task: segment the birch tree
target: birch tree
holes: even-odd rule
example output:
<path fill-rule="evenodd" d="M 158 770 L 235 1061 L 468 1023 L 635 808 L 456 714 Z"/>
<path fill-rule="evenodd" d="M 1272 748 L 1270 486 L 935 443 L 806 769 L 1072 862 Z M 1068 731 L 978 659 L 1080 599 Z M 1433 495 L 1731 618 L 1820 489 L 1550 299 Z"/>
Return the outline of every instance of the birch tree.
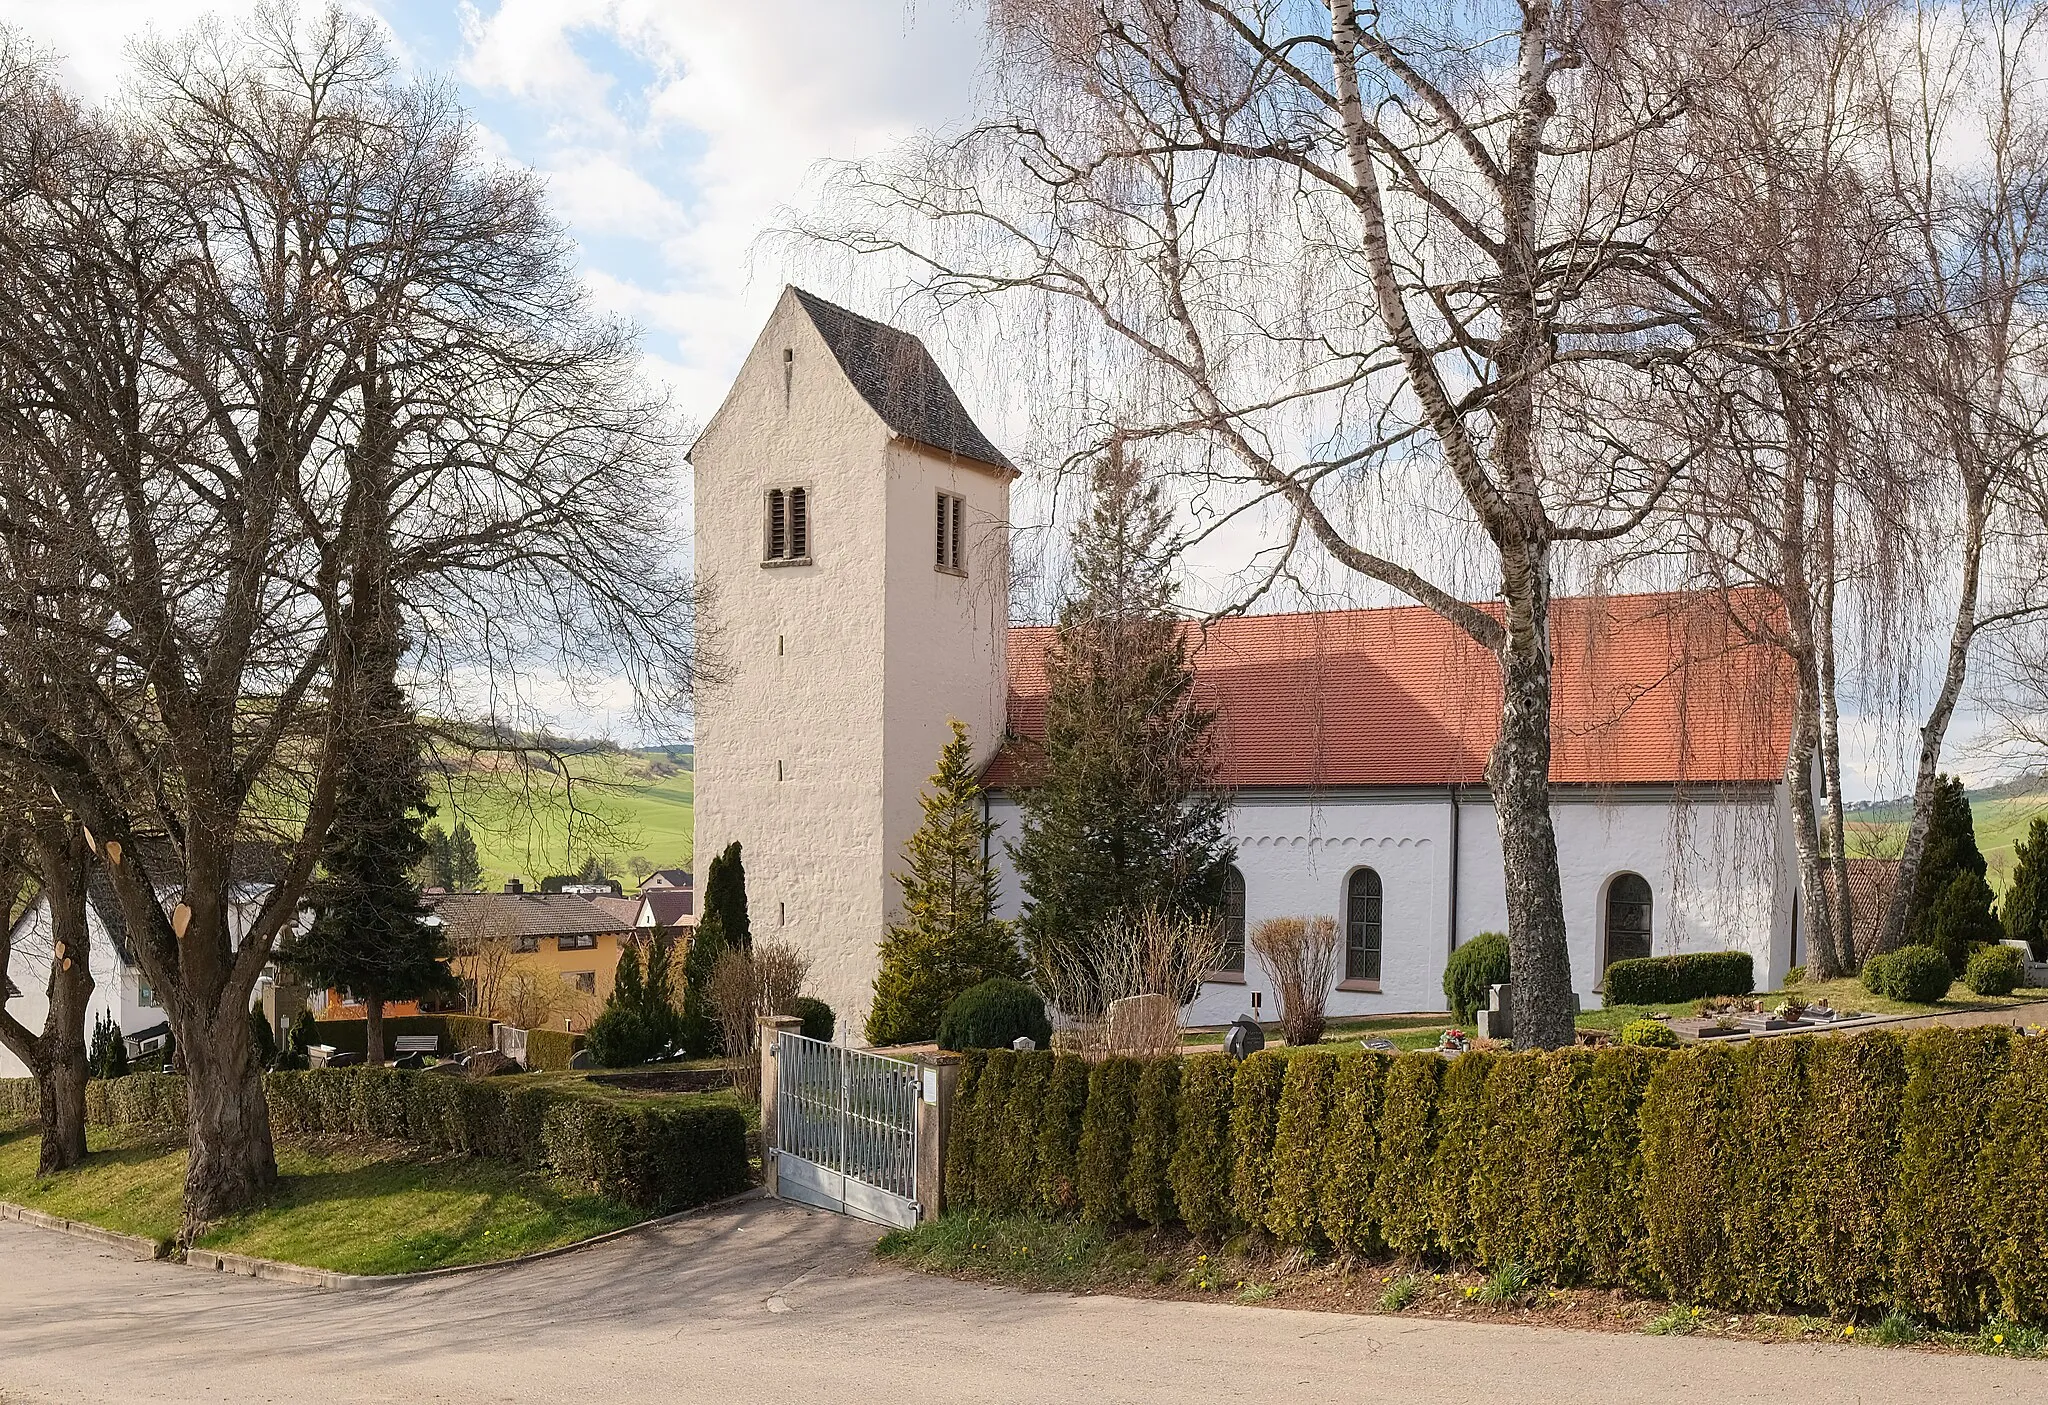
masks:
<path fill-rule="evenodd" d="M 1670 321 L 1616 296 L 1617 275 L 1654 258 L 1657 222 L 1677 192 L 1634 179 L 1626 158 L 1649 132 L 1682 118 L 1691 91 L 1736 72 L 1764 31 L 1735 7 L 1484 3 L 1458 8 L 1201 0 L 997 0 L 989 7 L 996 88 L 972 129 L 842 173 L 833 202 L 803 230 L 846 249 L 884 256 L 941 305 L 1023 298 L 1008 344 L 1043 349 L 1042 383 L 1084 407 L 1063 430 L 1075 463 L 1119 441 L 1182 473 L 1218 514 L 1277 513 L 1286 558 L 1318 550 L 1343 571 L 1433 609 L 1499 662 L 1499 733 L 1485 772 L 1502 833 L 1517 1042 L 1554 1047 L 1572 1039 L 1571 978 L 1549 792 L 1552 663 L 1546 622 L 1562 554 L 1629 535 L 1655 506 L 1683 463 L 1620 424 L 1594 425 L 1582 411 L 1590 395 L 1621 405 L 1658 392 L 1687 341 Z M 1675 25 L 1715 36 L 1705 66 L 1669 68 L 1648 38 Z M 1489 602 L 1471 603 L 1453 565 L 1462 557 Z"/>

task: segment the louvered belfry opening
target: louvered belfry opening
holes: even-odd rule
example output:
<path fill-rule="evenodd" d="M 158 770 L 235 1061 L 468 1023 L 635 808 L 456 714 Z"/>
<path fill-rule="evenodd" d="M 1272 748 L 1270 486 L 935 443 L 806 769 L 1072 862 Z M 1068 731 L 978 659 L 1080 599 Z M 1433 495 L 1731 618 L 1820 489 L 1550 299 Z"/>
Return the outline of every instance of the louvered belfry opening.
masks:
<path fill-rule="evenodd" d="M 772 489 L 768 491 L 767 512 L 767 533 L 766 558 L 772 560 L 786 559 L 788 555 L 788 517 L 785 493 L 780 489 Z"/>
<path fill-rule="evenodd" d="M 788 497 L 789 556 L 793 559 L 804 559 L 810 556 L 809 528 L 806 490 L 800 486 L 789 490 Z"/>

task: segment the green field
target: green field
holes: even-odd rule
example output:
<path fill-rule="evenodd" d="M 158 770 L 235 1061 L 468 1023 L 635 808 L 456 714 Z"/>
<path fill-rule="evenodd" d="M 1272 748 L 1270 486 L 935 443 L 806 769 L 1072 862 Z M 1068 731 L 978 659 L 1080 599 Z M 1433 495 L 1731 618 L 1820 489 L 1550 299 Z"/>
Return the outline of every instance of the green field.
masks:
<path fill-rule="evenodd" d="M 472 762 L 450 766 L 435 786 L 436 822 L 451 830 L 458 819 L 469 825 L 477 844 L 487 890 L 500 887 L 507 877 L 523 878 L 530 888 L 546 875 L 577 872 L 591 856 L 631 888 L 638 870 L 690 866 L 693 834 L 693 779 L 687 750 L 626 750 L 588 745 L 563 758 L 560 770 L 520 770 Z"/>
<path fill-rule="evenodd" d="M 1987 877 L 1994 891 L 2003 894 L 2015 861 L 2014 845 L 2025 836 L 2034 817 L 2048 817 L 2048 777 L 2032 776 L 1969 793 L 1977 842 L 1987 861 Z M 1893 858 L 1900 852 L 1909 807 L 1901 802 L 1850 810 L 1848 817 L 1852 854 Z"/>

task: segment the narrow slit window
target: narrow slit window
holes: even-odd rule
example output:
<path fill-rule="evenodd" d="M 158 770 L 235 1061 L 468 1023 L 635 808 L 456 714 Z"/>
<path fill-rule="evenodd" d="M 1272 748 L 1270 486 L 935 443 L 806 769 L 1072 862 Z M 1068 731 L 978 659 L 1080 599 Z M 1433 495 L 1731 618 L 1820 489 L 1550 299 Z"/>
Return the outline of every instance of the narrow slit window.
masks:
<path fill-rule="evenodd" d="M 935 533 L 935 563 L 941 570 L 964 571 L 964 497 L 940 491 L 936 496 Z"/>

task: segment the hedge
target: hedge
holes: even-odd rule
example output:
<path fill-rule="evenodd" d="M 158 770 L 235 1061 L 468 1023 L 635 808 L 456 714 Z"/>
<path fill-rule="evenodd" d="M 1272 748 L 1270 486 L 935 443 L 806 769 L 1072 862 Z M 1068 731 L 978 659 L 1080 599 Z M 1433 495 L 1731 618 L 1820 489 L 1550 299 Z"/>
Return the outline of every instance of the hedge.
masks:
<path fill-rule="evenodd" d="M 1717 996 L 1745 996 L 1755 991 L 1753 958 L 1748 952 L 1732 951 L 1630 959 L 1614 962 L 1605 969 L 1604 998 L 1608 1005 L 1670 1004 Z"/>
<path fill-rule="evenodd" d="M 552 1030 L 535 1029 L 527 1031 L 525 1067 L 533 1071 L 562 1071 L 570 1068 L 573 1055 L 584 1046 L 584 1035 Z"/>
<path fill-rule="evenodd" d="M 396 1040 L 402 1035 L 433 1035 L 440 1039 L 441 1056 L 492 1047 L 492 1020 L 479 1016 L 432 1014 L 413 1016 L 389 1017 L 384 1020 L 385 1056 L 396 1058 Z M 367 1027 L 364 1019 L 315 1019 L 313 1042 L 362 1056 L 367 1055 Z"/>
<path fill-rule="evenodd" d="M 1675 1051 L 1641 1047 L 1442 1056 L 1325 1050 L 1257 1054 L 1237 1065 L 1218 1054 L 1081 1064 L 1074 1056 L 996 1052 L 970 1057 L 962 1074 L 946 1187 L 953 1207 L 1083 1216 L 1107 1226 L 1174 1223 L 1212 1242 L 1247 1231 L 1301 1249 L 1501 1268 L 1511 1262 L 1547 1281 L 1658 1293 L 1685 1303 L 1768 1311 L 1901 1312 L 1964 1329 L 1994 1316 L 2048 1323 L 2048 1066 L 2048 1040 L 1994 1027 L 1706 1044 Z"/>
<path fill-rule="evenodd" d="M 474 1079 L 444 1074 L 360 1067 L 266 1074 L 265 1087 L 274 1132 L 373 1137 L 521 1163 L 571 1180 L 645 1209 L 663 1213 L 738 1193 L 750 1183 L 744 1114 L 731 1105 L 688 1099 L 632 1101 L 514 1079 Z M 105 1127 L 152 1125 L 183 1129 L 185 1122 L 184 1079 L 178 1075 L 140 1074 L 88 1084 L 88 1124 Z M 0 1108 L 35 1102 L 31 1079 L 0 1080 Z"/>

